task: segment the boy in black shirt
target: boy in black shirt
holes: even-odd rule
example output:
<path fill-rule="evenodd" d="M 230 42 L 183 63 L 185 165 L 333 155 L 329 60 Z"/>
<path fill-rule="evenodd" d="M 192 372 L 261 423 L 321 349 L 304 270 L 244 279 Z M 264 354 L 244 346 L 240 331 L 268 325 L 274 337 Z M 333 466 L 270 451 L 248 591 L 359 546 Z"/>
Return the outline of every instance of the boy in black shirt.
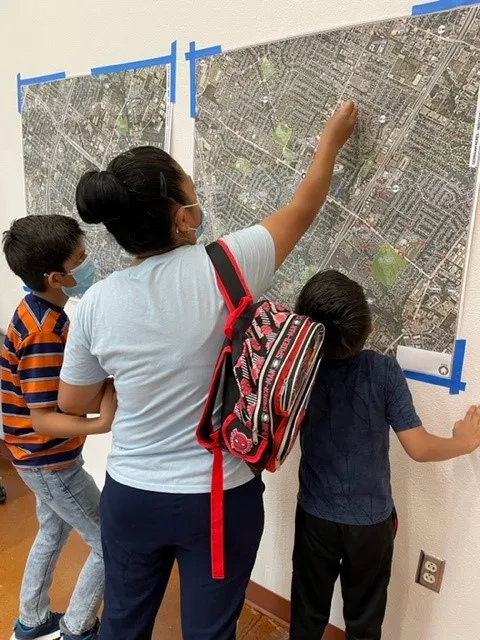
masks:
<path fill-rule="evenodd" d="M 446 460 L 473 452 L 480 444 L 480 407 L 471 407 L 463 420 L 456 423 L 451 438 L 441 438 L 426 432 L 416 412 L 404 374 L 396 360 L 363 348 L 371 330 L 370 310 L 362 287 L 339 272 L 325 271 L 317 274 L 305 285 L 298 299 L 296 311 L 326 325 L 324 357 L 314 386 L 301 436 L 302 453 L 293 566 L 291 640 L 320 640 L 329 619 L 335 581 L 341 577 L 347 640 L 379 640 L 385 613 L 393 552 L 393 543 L 397 524 L 390 482 L 389 435 L 391 426 L 409 456 L 418 462 Z"/>

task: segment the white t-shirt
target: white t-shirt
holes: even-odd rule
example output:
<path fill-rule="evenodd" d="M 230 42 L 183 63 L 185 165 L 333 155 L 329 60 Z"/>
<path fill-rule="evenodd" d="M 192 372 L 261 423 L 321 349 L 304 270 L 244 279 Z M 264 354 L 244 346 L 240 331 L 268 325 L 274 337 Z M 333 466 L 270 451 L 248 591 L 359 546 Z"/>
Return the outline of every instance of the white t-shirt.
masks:
<path fill-rule="evenodd" d="M 113 375 L 118 399 L 118 409 L 112 429 L 113 442 L 107 468 L 111 477 L 122 484 L 140 489 L 171 493 L 206 493 L 210 491 L 212 456 L 197 443 L 196 430 L 207 396 L 214 367 L 224 339 L 223 328 L 227 312 L 217 285 L 213 267 L 202 245 L 183 247 L 162 255 L 149 258 L 139 265 L 115 273 L 92 287 L 81 300 L 74 315 L 67 342 L 61 379 L 71 385 L 91 385 Z M 271 287 L 274 274 L 275 252 L 273 240 L 266 228 L 258 225 L 232 234 L 225 239 L 236 258 L 254 298 L 258 298 Z M 224 453 L 224 476 L 226 489 L 237 487 L 251 480 L 252 474 L 244 462 Z M 214 422 L 218 427 L 220 406 L 218 402 Z"/>

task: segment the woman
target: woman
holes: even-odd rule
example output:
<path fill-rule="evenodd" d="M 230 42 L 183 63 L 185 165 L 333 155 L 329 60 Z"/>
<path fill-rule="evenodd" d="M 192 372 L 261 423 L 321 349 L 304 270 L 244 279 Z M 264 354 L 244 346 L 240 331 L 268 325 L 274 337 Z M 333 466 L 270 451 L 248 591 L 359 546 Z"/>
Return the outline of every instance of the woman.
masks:
<path fill-rule="evenodd" d="M 89 290 L 78 306 L 69 334 L 58 402 L 64 412 L 84 414 L 110 374 L 115 380 L 118 406 L 101 507 L 102 528 L 106 573 L 105 605 L 100 634 L 102 640 L 144 640 L 149 637 L 175 560 L 180 570 L 183 637 L 187 640 L 233 640 L 263 529 L 263 485 L 240 460 L 225 455 L 225 552 L 226 580 L 211 579 L 209 498 L 212 457 L 196 443 L 195 431 L 206 398 L 213 369 L 222 344 L 226 310 L 204 247 L 196 244 L 203 219 L 192 180 L 168 154 L 156 148 L 142 146 L 116 157 L 104 172 L 88 172 L 77 187 L 77 208 L 84 223 L 103 223 L 119 244 L 136 259 L 133 267 L 113 274 Z M 315 159 L 289 205 L 267 217 L 261 224 L 233 233 L 225 239 L 236 258 L 253 295 L 258 298 L 271 287 L 273 275 L 314 220 L 327 195 L 337 154 L 353 131 L 357 113 L 354 103 L 344 103 L 325 127 Z"/>

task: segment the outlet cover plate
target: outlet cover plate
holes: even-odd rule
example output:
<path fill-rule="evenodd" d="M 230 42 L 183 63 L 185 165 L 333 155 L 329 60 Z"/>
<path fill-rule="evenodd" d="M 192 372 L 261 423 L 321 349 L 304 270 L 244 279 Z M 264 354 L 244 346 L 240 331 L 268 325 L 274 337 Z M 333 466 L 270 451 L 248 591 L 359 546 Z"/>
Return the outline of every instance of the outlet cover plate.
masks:
<path fill-rule="evenodd" d="M 422 550 L 420 554 L 416 578 L 416 583 L 434 592 L 439 593 L 442 585 L 446 562 Z"/>

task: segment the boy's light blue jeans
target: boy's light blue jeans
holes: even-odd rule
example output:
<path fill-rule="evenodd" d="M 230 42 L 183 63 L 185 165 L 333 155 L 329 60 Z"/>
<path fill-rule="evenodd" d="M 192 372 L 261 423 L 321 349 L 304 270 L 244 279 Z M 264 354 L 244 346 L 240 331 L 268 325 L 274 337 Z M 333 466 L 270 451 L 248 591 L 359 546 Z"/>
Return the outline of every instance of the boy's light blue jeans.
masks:
<path fill-rule="evenodd" d="M 53 470 L 38 468 L 19 471 L 20 476 L 36 497 L 39 530 L 30 552 L 24 574 L 20 598 L 20 622 L 27 627 L 35 627 L 47 621 L 50 610 L 49 591 L 58 557 L 72 529 L 76 530 L 91 548 L 91 552 L 81 572 L 61 626 L 64 633 L 71 635 L 79 635 L 88 631 L 95 625 L 98 611 L 103 597 L 104 583 L 104 569 L 101 542 L 99 508 L 100 492 L 93 479 L 83 468 L 83 460 L 79 459 L 74 465 L 65 469 Z"/>

